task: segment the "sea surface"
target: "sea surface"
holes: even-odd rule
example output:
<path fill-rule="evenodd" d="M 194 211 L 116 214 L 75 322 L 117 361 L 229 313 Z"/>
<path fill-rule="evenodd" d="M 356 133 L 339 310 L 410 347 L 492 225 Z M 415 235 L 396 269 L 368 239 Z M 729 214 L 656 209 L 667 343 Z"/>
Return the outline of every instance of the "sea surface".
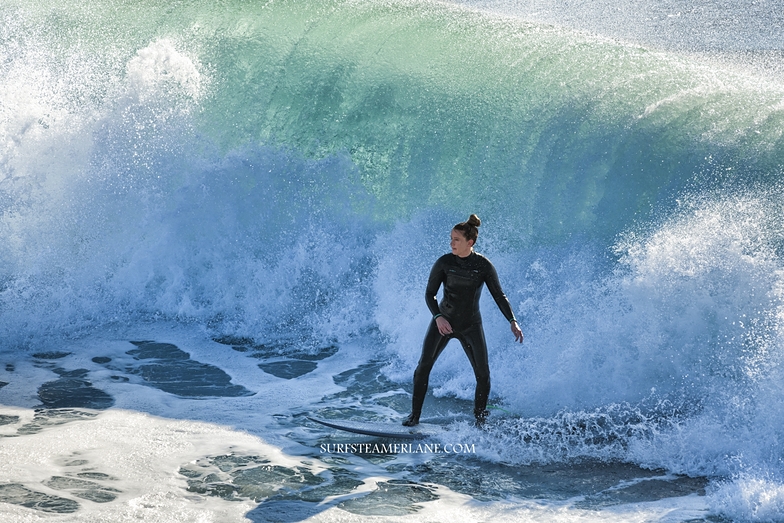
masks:
<path fill-rule="evenodd" d="M 0 520 L 12 522 L 201 522 L 784 522 L 784 5 L 778 0 L 735 1 L 401 0 L 118 1 L 0 0 Z M 471 421 L 474 376 L 459 344 L 452 342 L 434 368 L 422 420 L 443 427 L 433 438 L 405 443 L 339 432 L 311 422 L 307 417 L 398 422 L 409 413 L 412 375 L 430 317 L 422 296 L 430 266 L 448 247 L 449 230 L 475 212 L 483 220 L 476 249 L 492 260 L 527 337 L 519 346 L 488 294 L 481 301 L 493 381 L 490 421 L 480 430 Z"/>

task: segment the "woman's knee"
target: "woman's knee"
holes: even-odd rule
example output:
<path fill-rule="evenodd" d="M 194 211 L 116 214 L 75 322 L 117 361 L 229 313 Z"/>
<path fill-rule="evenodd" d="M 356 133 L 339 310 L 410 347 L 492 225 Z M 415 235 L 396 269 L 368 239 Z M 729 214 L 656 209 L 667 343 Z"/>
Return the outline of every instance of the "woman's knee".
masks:
<path fill-rule="evenodd" d="M 491 383 L 490 375 L 489 370 L 486 372 L 478 372 L 475 374 L 476 378 L 477 386 L 481 388 L 489 390 Z"/>
<path fill-rule="evenodd" d="M 430 374 L 436 360 L 424 359 L 420 359 L 420 361 L 416 368 L 414 372 L 414 382 L 424 381 L 426 382 L 429 378 L 429 374 Z"/>

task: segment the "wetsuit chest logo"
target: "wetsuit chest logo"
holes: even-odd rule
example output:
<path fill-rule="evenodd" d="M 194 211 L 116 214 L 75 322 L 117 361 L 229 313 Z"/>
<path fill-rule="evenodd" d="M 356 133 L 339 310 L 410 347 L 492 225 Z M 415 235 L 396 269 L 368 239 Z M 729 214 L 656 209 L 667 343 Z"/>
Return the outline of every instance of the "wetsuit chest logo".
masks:
<path fill-rule="evenodd" d="M 478 270 L 463 269 L 455 268 L 451 268 L 447 270 L 447 285 L 464 286 L 475 286 L 481 283 L 481 276 Z"/>

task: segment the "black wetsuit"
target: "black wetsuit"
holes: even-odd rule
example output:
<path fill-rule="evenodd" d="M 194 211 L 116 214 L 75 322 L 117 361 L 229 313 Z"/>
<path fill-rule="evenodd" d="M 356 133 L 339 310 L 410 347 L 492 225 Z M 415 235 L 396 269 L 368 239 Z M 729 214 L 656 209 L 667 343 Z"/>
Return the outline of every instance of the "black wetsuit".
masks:
<path fill-rule="evenodd" d="M 414 387 L 412 405 L 412 421 L 417 422 L 420 414 L 428 386 L 429 376 L 435 362 L 451 338 L 455 338 L 460 342 L 473 368 L 477 383 L 475 393 L 474 413 L 478 419 L 484 418 L 490 389 L 490 377 L 486 344 L 479 307 L 482 286 L 486 284 L 497 305 L 508 321 L 515 320 L 511 305 L 503 292 L 495 269 L 491 262 L 482 255 L 473 252 L 464 259 L 450 253 L 439 258 L 432 268 L 426 289 L 426 302 L 433 316 L 423 343 L 422 354 L 414 374 Z M 453 330 L 452 334 L 442 336 L 439 332 L 435 320 L 439 315 L 448 320 Z M 443 299 L 439 305 L 435 296 L 442 284 L 444 288 Z"/>

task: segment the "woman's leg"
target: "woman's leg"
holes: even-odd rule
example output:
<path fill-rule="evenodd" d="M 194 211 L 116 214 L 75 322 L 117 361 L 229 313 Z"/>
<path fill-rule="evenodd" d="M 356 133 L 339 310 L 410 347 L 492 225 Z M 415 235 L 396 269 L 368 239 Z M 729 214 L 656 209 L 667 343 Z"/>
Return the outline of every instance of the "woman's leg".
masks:
<path fill-rule="evenodd" d="M 457 337 L 461 344 L 472 366 L 475 375 L 476 381 L 474 413 L 478 424 L 482 424 L 485 420 L 488 414 L 486 409 L 490 390 L 490 374 L 486 342 L 483 330 L 482 324 L 480 323 L 471 326 L 460 333 Z"/>
<path fill-rule="evenodd" d="M 431 321 L 423 342 L 422 353 L 414 375 L 412 405 L 412 410 L 410 415 L 403 423 L 403 425 L 410 426 L 418 424 L 424 400 L 427 392 L 430 373 L 435 362 L 449 341 L 450 337 L 442 336 L 438 331 L 435 321 Z"/>

